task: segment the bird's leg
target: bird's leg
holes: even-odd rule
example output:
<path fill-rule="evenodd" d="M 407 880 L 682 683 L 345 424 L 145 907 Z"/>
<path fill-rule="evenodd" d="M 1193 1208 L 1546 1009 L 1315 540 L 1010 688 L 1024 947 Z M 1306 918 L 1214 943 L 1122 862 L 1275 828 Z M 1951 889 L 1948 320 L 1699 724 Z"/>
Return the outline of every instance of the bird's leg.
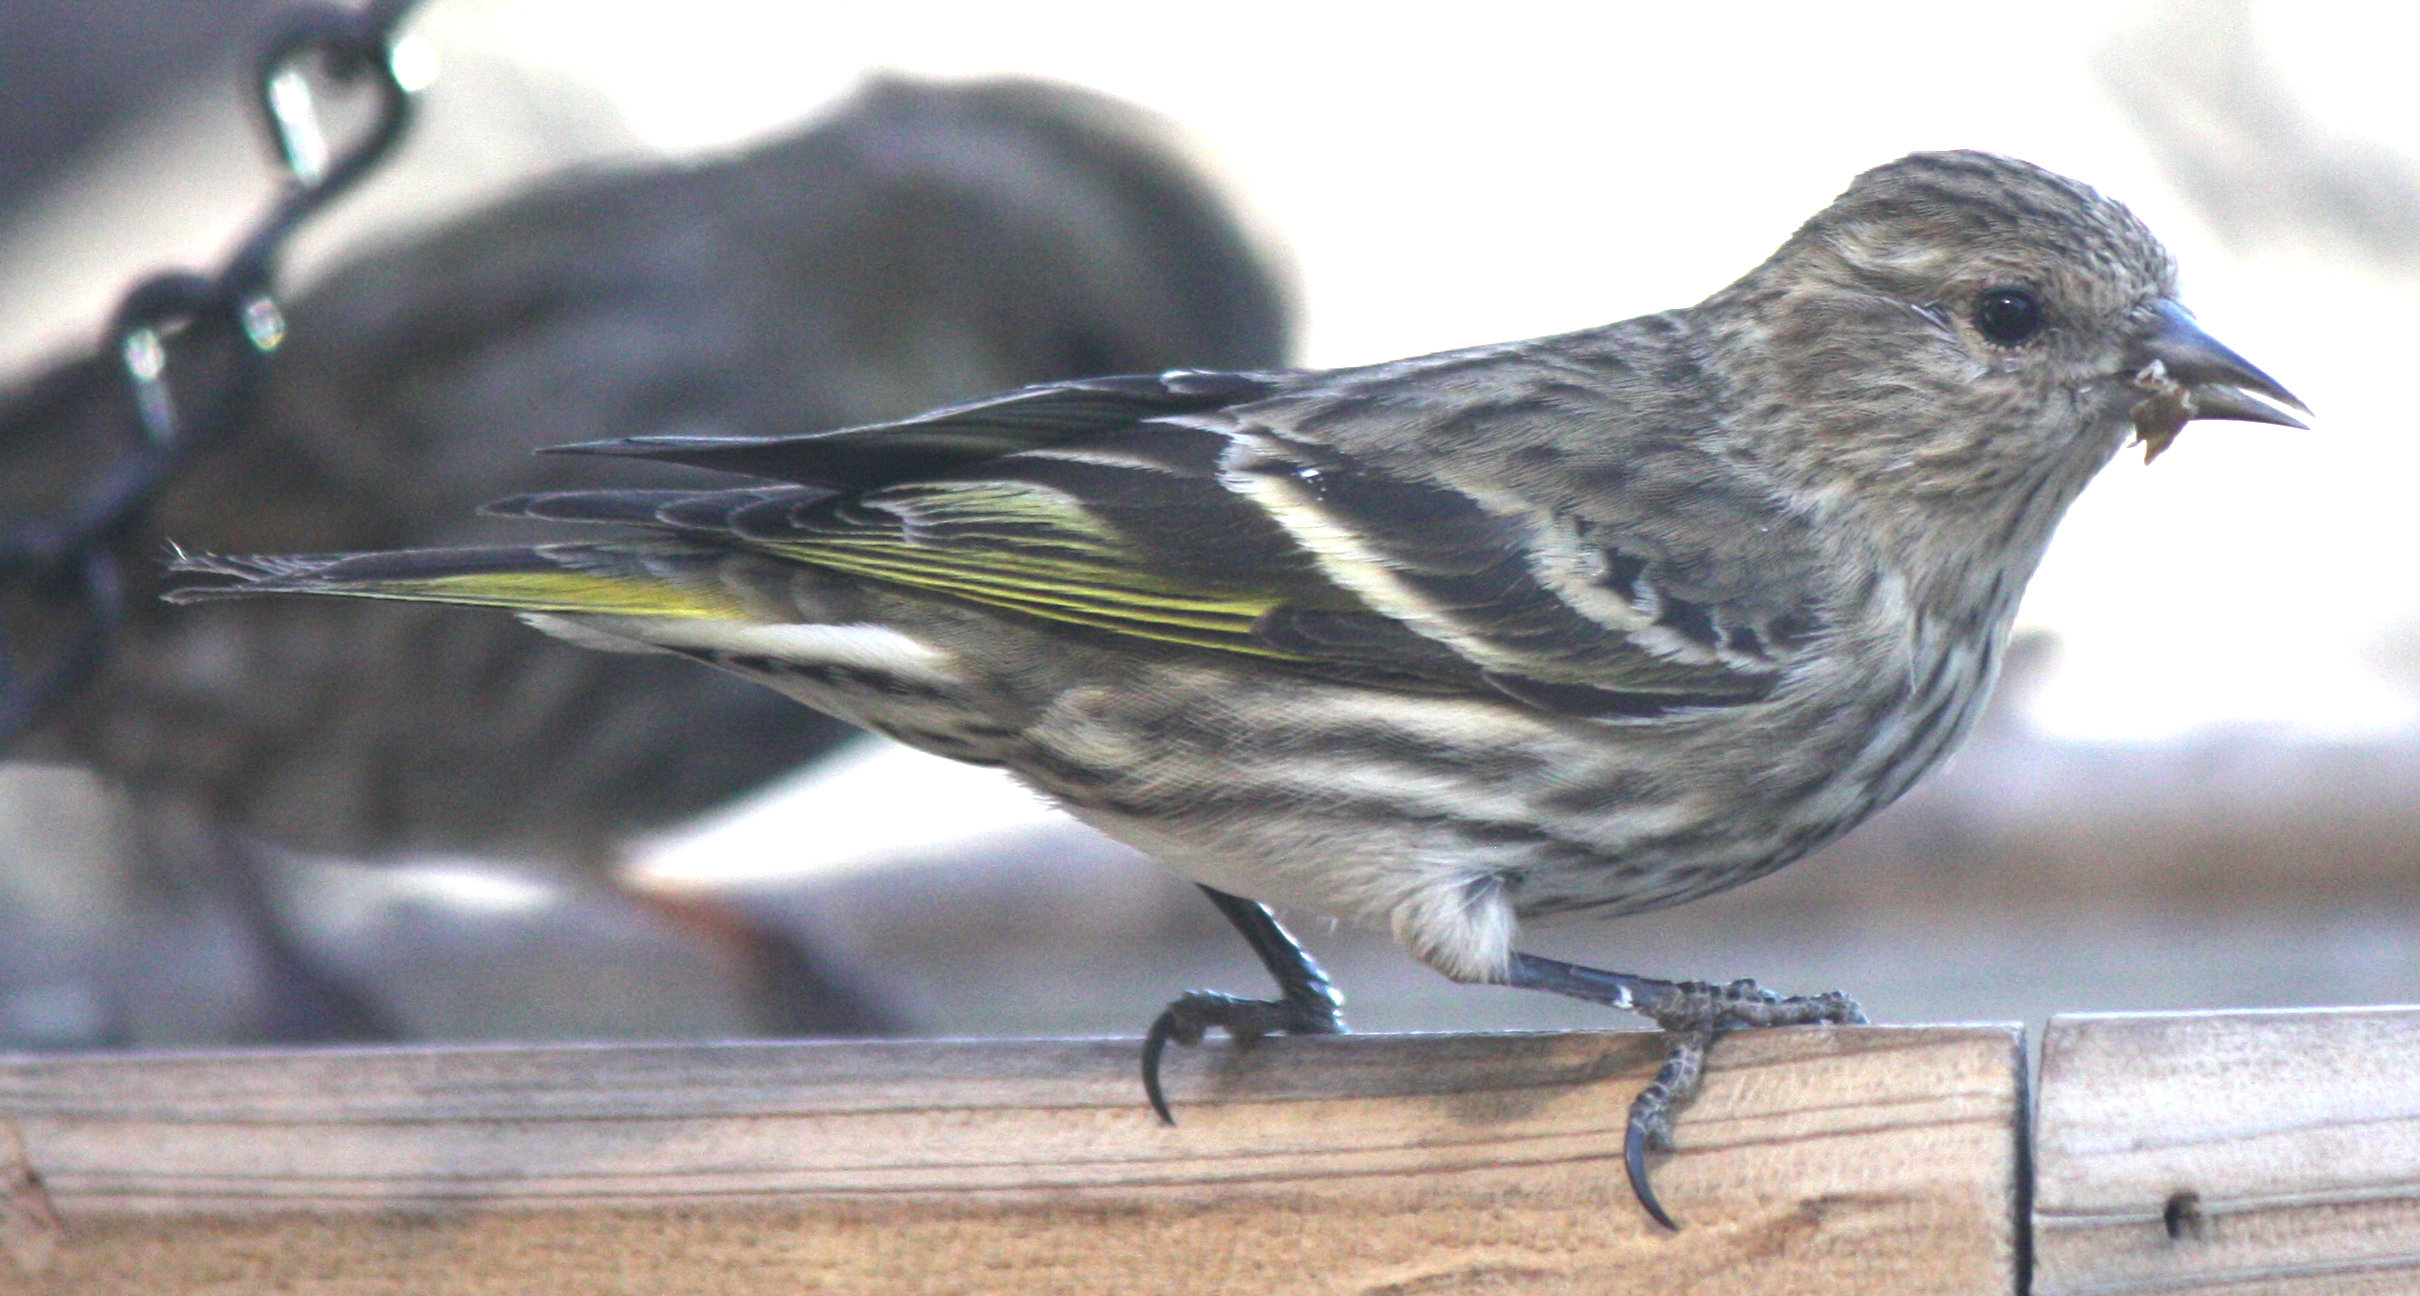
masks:
<path fill-rule="evenodd" d="M 1262 904 L 1204 886 L 1200 888 L 1237 928 L 1278 984 L 1280 995 L 1277 999 L 1252 999 L 1210 991 L 1188 991 L 1171 1003 L 1155 1020 L 1146 1034 L 1142 1055 L 1142 1079 L 1149 1103 L 1165 1124 L 1175 1124 L 1160 1082 L 1161 1061 L 1168 1042 L 1197 1045 L 1210 1027 L 1224 1027 L 1235 1039 L 1250 1040 L 1272 1032 L 1299 1034 L 1343 1033 L 1342 997 L 1315 962 Z"/>
<path fill-rule="evenodd" d="M 211 887 L 231 905 L 259 955 L 264 976 L 263 1016 L 257 1025 L 263 1043 L 391 1042 L 405 1038 L 404 1032 L 371 990 L 303 944 L 270 876 L 272 862 L 259 842 L 233 829 L 214 825 L 204 829 L 193 863 L 209 870 Z"/>
<path fill-rule="evenodd" d="M 1654 1021 L 1672 1040 L 1665 1062 L 1631 1106 L 1625 1141 L 1625 1161 L 1630 1183 L 1644 1210 L 1665 1228 L 1678 1228 L 1651 1190 L 1646 1163 L 1648 1153 L 1671 1151 L 1672 1115 L 1695 1096 L 1708 1052 L 1717 1035 L 1733 1029 L 1819 1024 L 1858 1024 L 1866 1019 L 1856 1003 L 1840 992 L 1785 998 L 1744 979 L 1720 986 L 1695 982 L 1671 982 L 1584 967 L 1515 952 L 1502 984 L 1518 988 L 1544 990 L 1639 1013 Z"/>

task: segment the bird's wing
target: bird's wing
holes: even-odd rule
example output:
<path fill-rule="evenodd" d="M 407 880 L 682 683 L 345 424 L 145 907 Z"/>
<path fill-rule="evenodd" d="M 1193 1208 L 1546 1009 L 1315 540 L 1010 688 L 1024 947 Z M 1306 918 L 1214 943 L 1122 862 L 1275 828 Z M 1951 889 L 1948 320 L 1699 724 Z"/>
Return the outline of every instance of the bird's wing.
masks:
<path fill-rule="evenodd" d="M 1032 388 L 889 425 L 771 441 L 643 441 L 614 450 L 810 485 L 682 494 L 581 493 L 508 500 L 499 509 L 540 518 L 648 523 L 865 579 L 1145 641 L 1294 664 L 1306 670 L 1404 687 L 1495 692 L 1563 715 L 1618 716 L 1745 702 L 1767 694 L 1788 662 L 1787 644 L 1738 640 L 1720 610 L 1663 589 L 1649 563 L 1625 555 L 1618 538 L 1575 518 L 1380 469 L 1292 428 L 1274 432 L 1251 415 L 1250 403 L 1280 381 L 1267 376 L 1187 374 Z"/>
<path fill-rule="evenodd" d="M 650 436 L 556 446 L 552 452 L 636 457 L 838 491 L 865 490 L 1131 426 L 1142 419 L 1207 411 L 1264 397 L 1285 389 L 1295 375 L 1178 370 L 1159 374 L 1106 377 L 1038 384 L 935 409 L 897 421 L 778 437 Z"/>

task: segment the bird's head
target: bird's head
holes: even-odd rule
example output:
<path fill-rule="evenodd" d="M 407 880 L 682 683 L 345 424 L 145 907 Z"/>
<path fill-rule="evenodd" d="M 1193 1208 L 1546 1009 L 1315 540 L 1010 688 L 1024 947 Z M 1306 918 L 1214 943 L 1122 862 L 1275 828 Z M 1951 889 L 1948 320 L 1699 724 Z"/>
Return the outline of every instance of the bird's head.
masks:
<path fill-rule="evenodd" d="M 1773 382 L 1759 383 L 1790 429 L 1787 451 L 1815 472 L 1846 472 L 1868 487 L 1990 515 L 1995 501 L 2038 511 L 2043 530 L 2131 433 L 2155 456 L 2195 417 L 2302 425 L 2269 401 L 2304 408 L 2282 385 L 2204 333 L 2177 299 L 2174 261 L 2127 208 L 2080 184 L 2021 161 L 1978 152 L 1918 153 L 1865 173 L 1756 271 L 1719 298 L 1753 306 L 1737 315 L 1758 322 L 1736 336 Z"/>

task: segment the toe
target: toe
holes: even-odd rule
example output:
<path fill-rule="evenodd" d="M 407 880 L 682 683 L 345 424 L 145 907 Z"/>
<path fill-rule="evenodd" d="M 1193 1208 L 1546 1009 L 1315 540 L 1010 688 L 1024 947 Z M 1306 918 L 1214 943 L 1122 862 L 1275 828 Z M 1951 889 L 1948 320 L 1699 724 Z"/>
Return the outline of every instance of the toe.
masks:
<path fill-rule="evenodd" d="M 1661 1204 L 1650 1182 L 1647 1160 L 1649 1152 L 1667 1150 L 1669 1143 L 1668 1124 L 1634 1106 L 1626 1131 L 1624 1153 L 1628 1181 L 1639 1204 L 1654 1221 L 1665 1229 L 1677 1231 L 1677 1224 Z"/>

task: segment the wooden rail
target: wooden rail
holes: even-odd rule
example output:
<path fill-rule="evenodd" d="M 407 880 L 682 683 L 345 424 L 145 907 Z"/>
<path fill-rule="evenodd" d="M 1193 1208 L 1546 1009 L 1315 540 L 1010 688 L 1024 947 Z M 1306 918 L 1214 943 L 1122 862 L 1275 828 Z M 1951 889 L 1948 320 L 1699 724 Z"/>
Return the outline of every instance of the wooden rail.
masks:
<path fill-rule="evenodd" d="M 1629 1198 L 1619 1158 L 1625 1108 L 1659 1054 L 1652 1035 L 1352 1036 L 1189 1050 L 1170 1067 L 1180 1126 L 1161 1128 L 1139 1103 L 1132 1041 L 927 1042 L 637 1047 L 468 1048 L 0 1058 L 0 1293 L 192 1293 L 1161 1293 L 2017 1293 L 2027 1274 L 2042 1293 L 2420 1291 L 2420 1011 L 2369 1012 L 2058 1019 L 2052 1026 L 2028 1184 L 2023 1062 L 2016 1027 L 1883 1027 L 1760 1033 L 1725 1040 L 1657 1182 L 1684 1229 L 1655 1230 Z"/>
<path fill-rule="evenodd" d="M 2420 1292 L 2420 1008 L 2053 1018 L 2045 1040 L 2036 1150 L 2035 1292 L 2068 1296 L 2107 1293 L 2225 1293 L 2229 1296 Z"/>

